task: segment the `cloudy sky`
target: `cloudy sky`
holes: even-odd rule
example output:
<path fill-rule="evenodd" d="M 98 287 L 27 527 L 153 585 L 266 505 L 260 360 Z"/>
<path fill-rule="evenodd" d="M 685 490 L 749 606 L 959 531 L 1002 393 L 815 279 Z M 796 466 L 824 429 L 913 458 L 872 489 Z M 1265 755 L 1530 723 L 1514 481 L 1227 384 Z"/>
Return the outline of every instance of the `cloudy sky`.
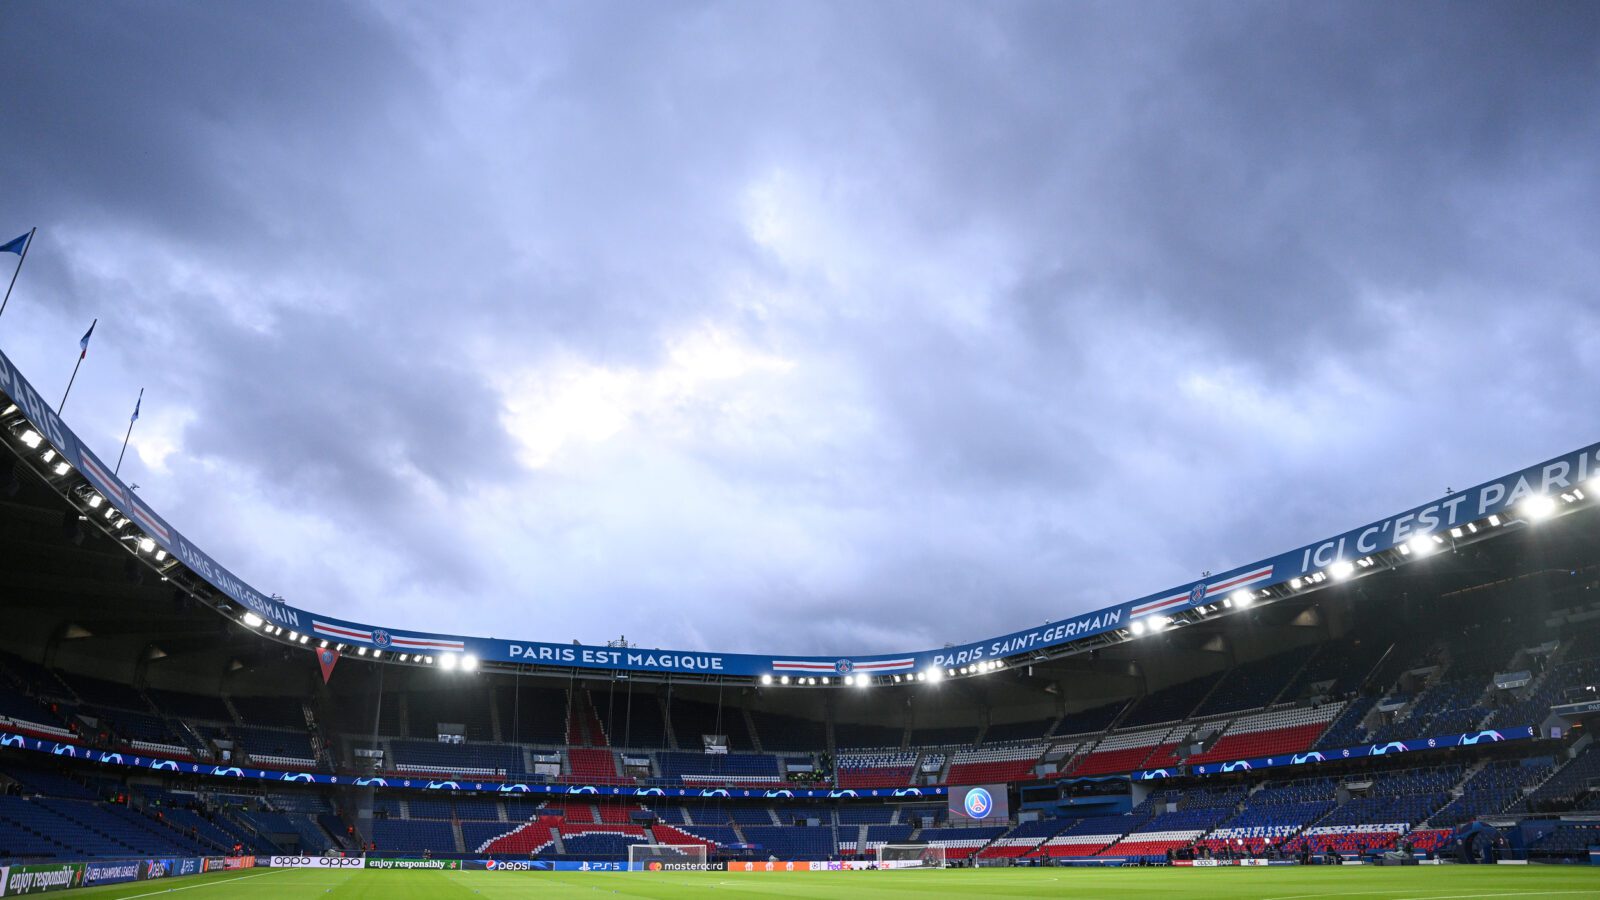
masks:
<path fill-rule="evenodd" d="M 48 395 L 64 387 L 88 321 L 100 323 L 65 417 L 103 455 L 114 457 L 139 387 L 147 393 L 124 472 L 156 509 L 259 589 L 364 622 L 496 636 L 598 642 L 623 634 L 650 647 L 830 653 L 917 649 L 1028 627 L 1266 556 L 1600 439 L 1600 12 L 1591 4 L 1016 3 L 74 3 L 19 0 L 0 8 L 0 234 L 40 231 L 0 329 L 0 345 Z"/>

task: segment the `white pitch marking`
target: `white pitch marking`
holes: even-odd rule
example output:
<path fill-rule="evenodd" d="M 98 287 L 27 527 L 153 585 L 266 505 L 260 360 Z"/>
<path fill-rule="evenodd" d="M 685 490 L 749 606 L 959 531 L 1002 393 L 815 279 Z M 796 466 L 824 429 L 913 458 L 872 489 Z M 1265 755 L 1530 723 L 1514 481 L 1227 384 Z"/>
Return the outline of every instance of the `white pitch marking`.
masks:
<path fill-rule="evenodd" d="M 200 884 L 196 884 L 133 895 L 121 899 L 124 900 L 137 900 L 137 898 L 149 897 L 167 893 L 232 883 L 242 880 L 290 871 L 289 869 L 278 869 L 276 870 Z"/>

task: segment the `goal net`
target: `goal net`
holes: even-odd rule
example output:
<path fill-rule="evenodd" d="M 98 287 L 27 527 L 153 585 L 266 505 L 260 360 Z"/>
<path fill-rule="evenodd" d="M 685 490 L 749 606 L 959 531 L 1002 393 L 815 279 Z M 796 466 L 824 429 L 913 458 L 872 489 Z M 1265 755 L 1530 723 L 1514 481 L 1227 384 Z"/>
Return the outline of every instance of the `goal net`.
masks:
<path fill-rule="evenodd" d="M 708 870 L 706 845 L 646 844 L 636 844 L 628 846 L 628 871 L 704 871 Z"/>
<path fill-rule="evenodd" d="M 877 864 L 879 868 L 943 868 L 947 866 L 945 850 L 942 846 L 919 844 L 887 844 L 877 847 Z"/>

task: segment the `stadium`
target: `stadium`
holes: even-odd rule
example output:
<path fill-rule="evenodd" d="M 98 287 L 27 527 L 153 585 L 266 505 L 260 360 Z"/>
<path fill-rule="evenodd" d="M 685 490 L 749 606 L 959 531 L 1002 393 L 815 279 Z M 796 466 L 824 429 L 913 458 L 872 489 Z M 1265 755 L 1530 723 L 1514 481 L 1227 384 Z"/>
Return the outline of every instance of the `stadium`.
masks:
<path fill-rule="evenodd" d="M 296 897 L 350 888 L 428 897 L 447 890 L 498 892 L 611 889 L 667 897 L 725 886 L 822 896 L 910 890 L 949 895 L 1178 890 L 1190 895 L 1313 895 L 1349 884 L 1308 874 L 1373 869 L 1376 894 L 1419 890 L 1422 866 L 1498 864 L 1490 881 L 1474 873 L 1471 895 L 1594 892 L 1590 867 L 1600 836 L 1600 752 L 1590 731 L 1600 710 L 1600 445 L 1586 447 L 1306 546 L 1067 620 L 957 646 L 854 658 L 775 656 L 561 644 L 410 631 L 295 607 L 255 590 L 161 517 L 54 413 L 10 360 L 0 354 L 7 634 L 1 642 L 3 778 L 0 824 L 9 893 L 104 884 L 108 896 L 147 896 L 149 879 L 186 877 L 227 890 Z M 1198 868 L 1229 870 L 1200 886 L 1176 879 Z M 1461 887 L 1429 880 L 1429 897 Z"/>
<path fill-rule="evenodd" d="M 602 0 L 587 2 L 9 0 L 0 13 L 0 899 L 45 894 L 112 900 L 529 900 L 533 898 L 1144 898 L 1442 900 L 1600 896 L 1600 164 L 1600 4 L 1024 0 Z"/>

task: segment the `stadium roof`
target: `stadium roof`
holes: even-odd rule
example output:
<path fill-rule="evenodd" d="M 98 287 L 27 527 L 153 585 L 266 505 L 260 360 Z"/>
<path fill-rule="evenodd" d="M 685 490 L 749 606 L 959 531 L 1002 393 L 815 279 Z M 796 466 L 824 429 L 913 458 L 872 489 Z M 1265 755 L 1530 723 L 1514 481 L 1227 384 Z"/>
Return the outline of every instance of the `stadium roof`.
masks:
<path fill-rule="evenodd" d="M 1098 610 L 997 637 L 976 639 L 949 647 L 851 658 L 720 653 L 709 649 L 681 651 L 499 639 L 395 629 L 343 619 L 331 612 L 300 609 L 255 589 L 166 522 L 107 467 L 49 407 L 4 354 L 0 352 L 0 390 L 5 394 L 0 436 L 21 461 L 80 512 L 81 521 L 112 536 L 138 564 L 152 569 L 183 592 L 272 642 L 307 649 L 328 645 L 390 663 L 444 668 L 494 666 L 562 672 L 626 673 L 636 677 L 791 684 L 830 688 L 975 676 L 1128 642 L 1316 592 L 1337 583 L 1421 562 L 1436 552 L 1470 545 L 1511 529 L 1592 506 L 1600 467 L 1600 443 L 1412 508 L 1315 543 Z"/>

